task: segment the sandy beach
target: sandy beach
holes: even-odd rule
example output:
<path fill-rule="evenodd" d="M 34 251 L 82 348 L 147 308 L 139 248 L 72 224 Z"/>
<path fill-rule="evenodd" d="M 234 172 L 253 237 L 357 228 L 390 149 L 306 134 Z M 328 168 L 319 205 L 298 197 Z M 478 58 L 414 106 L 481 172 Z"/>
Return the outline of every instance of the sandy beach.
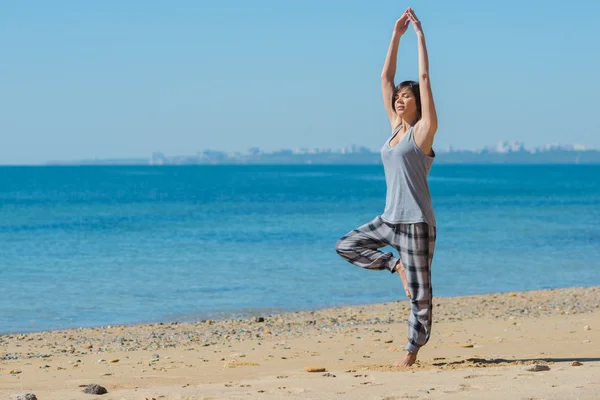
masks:
<path fill-rule="evenodd" d="M 199 321 L 195 323 L 150 324 L 65 330 L 0 336 L 0 399 L 31 393 L 41 400 L 85 399 L 97 396 L 82 392 L 90 384 L 100 385 L 109 392 L 101 398 L 112 399 L 386 399 L 600 399 L 600 287 L 591 287 L 435 299 L 433 332 L 429 343 L 420 351 L 418 363 L 408 370 L 392 366 L 402 355 L 405 342 L 408 301 L 265 316 L 245 320 Z M 311 367 L 321 372 L 307 372 Z"/>

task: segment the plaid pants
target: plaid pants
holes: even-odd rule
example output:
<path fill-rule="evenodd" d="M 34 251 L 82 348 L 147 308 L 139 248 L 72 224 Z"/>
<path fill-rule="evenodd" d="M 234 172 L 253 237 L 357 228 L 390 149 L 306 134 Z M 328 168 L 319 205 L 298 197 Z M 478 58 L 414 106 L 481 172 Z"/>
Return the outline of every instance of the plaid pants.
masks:
<path fill-rule="evenodd" d="M 419 349 L 429 341 L 432 321 L 432 306 L 431 264 L 433 256 L 436 237 L 436 227 L 423 222 L 407 224 L 391 224 L 386 222 L 379 216 L 371 221 L 348 233 L 336 242 L 336 251 L 342 258 L 359 267 L 375 270 L 388 270 L 393 273 L 398 260 L 390 251 L 385 253 L 377 249 L 390 245 L 397 250 L 405 270 L 411 295 L 411 310 L 408 320 L 408 343 L 404 349 L 416 355 Z"/>

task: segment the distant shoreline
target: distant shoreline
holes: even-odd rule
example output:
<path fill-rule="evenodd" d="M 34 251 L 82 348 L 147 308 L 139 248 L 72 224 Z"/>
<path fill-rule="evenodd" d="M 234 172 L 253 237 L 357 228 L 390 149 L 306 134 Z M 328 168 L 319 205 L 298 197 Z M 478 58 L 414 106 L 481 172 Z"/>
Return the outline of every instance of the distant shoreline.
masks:
<path fill-rule="evenodd" d="M 369 163 L 365 162 L 323 163 L 298 163 L 294 162 L 286 163 L 280 162 L 226 163 L 162 164 L 154 164 L 146 162 L 53 162 L 52 163 L 36 164 L 0 164 L 0 168 L 22 168 L 57 167 L 190 167 L 199 166 L 203 167 L 224 166 L 226 167 L 239 166 L 304 166 L 308 167 L 312 166 L 316 167 L 329 166 L 381 166 L 382 164 L 378 162 Z M 460 162 L 456 161 L 436 160 L 435 165 L 460 166 L 561 166 L 559 165 L 568 166 L 595 166 L 600 165 L 600 160 L 587 162 L 510 162 L 500 161 Z"/>
<path fill-rule="evenodd" d="M 296 152 L 288 150 L 267 153 L 258 150 L 245 154 L 237 152 L 231 153 L 219 151 L 204 151 L 193 155 L 173 156 L 167 156 L 162 153 L 156 153 L 148 158 L 119 158 L 87 159 L 71 161 L 49 161 L 43 165 L 381 165 L 381 154 L 366 148 L 357 148 L 342 152 L 328 150 L 308 152 Z M 522 165 L 545 164 L 600 164 L 600 150 L 592 149 L 573 149 L 551 148 L 538 150 L 512 150 L 494 151 L 485 149 L 477 151 L 463 150 L 437 151 L 435 160 L 437 164 L 465 164 L 469 165 L 490 164 L 518 164 Z"/>

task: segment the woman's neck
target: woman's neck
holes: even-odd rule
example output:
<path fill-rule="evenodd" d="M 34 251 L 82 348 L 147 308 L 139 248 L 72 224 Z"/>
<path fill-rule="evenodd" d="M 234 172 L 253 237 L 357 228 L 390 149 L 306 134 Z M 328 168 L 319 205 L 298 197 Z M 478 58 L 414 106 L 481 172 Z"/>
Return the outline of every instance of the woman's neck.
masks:
<path fill-rule="evenodd" d="M 401 130 L 402 132 L 406 132 L 407 131 L 417 123 L 418 119 L 416 117 L 414 118 L 410 118 L 406 119 L 402 118 L 401 121 L 402 126 Z"/>

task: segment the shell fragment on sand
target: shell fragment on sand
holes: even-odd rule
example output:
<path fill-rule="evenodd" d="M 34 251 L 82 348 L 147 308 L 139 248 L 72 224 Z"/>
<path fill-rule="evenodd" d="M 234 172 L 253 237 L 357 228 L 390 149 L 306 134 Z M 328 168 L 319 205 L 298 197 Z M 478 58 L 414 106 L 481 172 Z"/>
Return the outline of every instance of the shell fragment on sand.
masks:
<path fill-rule="evenodd" d="M 233 368 L 245 366 L 259 366 L 260 364 L 252 362 L 229 362 L 225 364 L 225 367 L 229 368 Z"/>
<path fill-rule="evenodd" d="M 326 372 L 326 368 L 322 367 L 305 367 L 305 371 L 308 372 Z"/>

